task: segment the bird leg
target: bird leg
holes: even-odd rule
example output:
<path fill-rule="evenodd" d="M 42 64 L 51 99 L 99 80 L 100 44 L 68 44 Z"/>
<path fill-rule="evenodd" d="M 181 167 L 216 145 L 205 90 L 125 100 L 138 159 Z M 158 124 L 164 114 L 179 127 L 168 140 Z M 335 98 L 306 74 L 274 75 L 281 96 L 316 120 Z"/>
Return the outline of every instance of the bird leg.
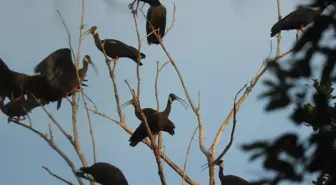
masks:
<path fill-rule="evenodd" d="M 305 33 L 303 29 L 304 29 L 303 25 L 301 25 L 300 30 L 302 33 Z"/>
<path fill-rule="evenodd" d="M 19 100 L 23 97 L 25 96 L 23 95 L 19 96 L 19 97 L 14 99 L 14 101 L 18 101 Z"/>
<path fill-rule="evenodd" d="M 297 30 L 296 37 L 296 42 L 300 41 L 299 40 L 298 35 L 300 30 Z"/>
<path fill-rule="evenodd" d="M 69 95 L 78 90 L 78 88 L 74 88 L 72 89 L 68 92 L 65 94 L 66 99 Z"/>
<path fill-rule="evenodd" d="M 117 62 L 118 59 L 119 61 L 119 57 L 117 56 L 118 57 L 111 59 L 113 60 L 109 60 L 109 62 Z"/>

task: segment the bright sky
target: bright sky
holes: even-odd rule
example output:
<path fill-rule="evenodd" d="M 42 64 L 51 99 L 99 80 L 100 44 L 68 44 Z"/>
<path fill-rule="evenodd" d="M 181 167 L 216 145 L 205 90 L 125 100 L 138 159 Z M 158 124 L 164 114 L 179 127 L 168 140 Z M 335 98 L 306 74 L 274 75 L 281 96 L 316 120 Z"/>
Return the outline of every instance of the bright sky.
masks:
<path fill-rule="evenodd" d="M 176 22 L 173 29 L 164 39 L 164 43 L 182 72 L 192 98 L 197 102 L 197 92 L 201 91 L 201 112 L 204 120 L 206 146 L 210 146 L 219 127 L 233 106 L 233 98 L 238 90 L 253 77 L 270 51 L 270 29 L 277 19 L 276 0 L 259 0 L 255 1 L 237 0 L 216 0 L 212 1 L 194 0 L 193 2 L 181 1 L 176 2 Z M 0 19 L 2 31 L 0 38 L 0 56 L 12 70 L 33 74 L 33 67 L 53 51 L 68 46 L 67 34 L 56 11 L 60 10 L 71 33 L 73 46 L 77 48 L 81 11 L 81 1 L 55 0 L 0 0 Z M 0 120 L 1 172 L 0 184 L 14 185 L 25 184 L 40 184 L 57 185 L 62 183 L 48 174 L 41 166 L 47 166 L 54 172 L 65 178 L 77 183 L 67 164 L 40 137 L 28 130 L 14 124 L 7 124 L 7 118 L 1 113 Z M 279 111 L 269 114 L 264 112 L 265 101 L 258 99 L 258 95 L 263 91 L 264 87 L 260 82 L 242 106 L 237 116 L 237 128 L 233 147 L 224 158 L 225 162 L 225 173 L 237 175 L 249 181 L 265 175 L 259 162 L 249 163 L 247 159 L 250 155 L 240 150 L 241 144 L 257 139 L 274 138 L 284 132 L 298 130 L 289 122 L 288 115 L 289 111 Z M 160 183 L 153 154 L 142 142 L 134 148 L 130 147 L 128 140 L 130 136 L 117 125 L 99 116 L 91 114 L 97 143 L 99 161 L 108 162 L 115 165 L 123 171 L 130 185 L 140 184 L 156 185 Z M 115 0 L 86 0 L 85 24 L 89 26 L 98 25 L 101 39 L 113 37 L 137 48 L 137 39 L 132 15 L 128 9 L 129 1 Z M 87 79 L 89 87 L 85 87 L 85 92 L 92 98 L 102 112 L 117 118 L 114 94 L 102 53 L 94 45 L 93 36 L 88 36 L 83 43 L 82 57 L 86 54 L 91 56 L 99 70 L 98 76 L 89 68 Z M 197 125 L 197 120 L 190 108 L 186 110 L 179 103 L 174 103 L 170 118 L 176 124 L 175 137 L 164 133 L 165 151 L 169 158 L 182 168 L 191 134 Z M 142 50 L 147 56 L 141 69 L 142 89 L 141 99 L 142 107 L 156 107 L 154 91 L 154 82 L 156 70 L 156 61 L 163 63 L 169 60 L 159 45 L 148 46 L 145 39 L 145 19 L 140 15 L 139 26 L 143 44 Z M 169 65 L 161 72 L 159 88 L 161 109 L 166 105 L 168 94 L 172 92 L 186 100 L 184 92 L 174 69 Z M 129 100 L 131 96 L 124 82 L 126 78 L 135 89 L 137 83 L 135 62 L 127 59 L 120 59 L 117 66 L 116 75 L 122 103 Z M 201 184 L 208 184 L 208 171 L 201 171 L 201 165 L 206 164 L 206 159 L 199 149 L 197 136 L 192 146 L 187 173 L 193 179 Z M 93 162 L 92 148 L 85 111 L 82 102 L 80 106 L 79 130 L 81 146 L 91 165 Z M 61 109 L 56 112 L 56 104 L 45 106 L 66 130 L 72 132 L 70 104 L 64 100 Z M 60 133 L 53 125 L 54 136 L 58 144 L 74 162 L 78 169 L 81 165 L 73 149 Z M 31 113 L 34 127 L 44 132 L 48 132 L 48 125 L 52 123 L 40 107 Z M 168 184 L 181 184 L 181 178 L 166 163 L 164 166 Z M 125 109 L 127 124 L 134 130 L 140 122 L 133 113 L 134 109 L 130 106 Z M 283 32 L 282 53 L 290 48 L 295 38 L 295 31 Z M 284 16 L 294 10 L 297 1 L 281 1 L 281 11 Z M 174 0 L 161 1 L 167 8 L 168 14 L 167 27 L 171 24 Z M 232 123 L 224 132 L 219 147 L 221 151 L 228 144 Z M 301 134 L 306 135 L 312 130 L 307 127 L 302 127 Z M 272 38 L 274 57 L 276 40 Z"/>

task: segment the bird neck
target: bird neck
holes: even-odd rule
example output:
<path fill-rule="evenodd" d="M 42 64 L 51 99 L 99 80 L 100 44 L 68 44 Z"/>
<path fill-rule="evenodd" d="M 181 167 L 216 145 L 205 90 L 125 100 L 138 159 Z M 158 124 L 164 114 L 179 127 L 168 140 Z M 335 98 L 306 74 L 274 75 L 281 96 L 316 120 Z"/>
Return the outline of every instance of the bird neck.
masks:
<path fill-rule="evenodd" d="M 171 110 L 172 100 L 171 102 L 170 98 L 169 96 L 167 103 L 167 105 L 164 111 L 163 112 L 164 115 L 169 116 Z"/>
<path fill-rule="evenodd" d="M 81 81 L 83 80 L 87 72 L 88 68 L 88 63 L 87 62 L 83 62 L 83 67 L 82 68 L 78 70 L 78 74 Z"/>
<path fill-rule="evenodd" d="M 99 37 L 99 34 L 97 33 L 93 35 L 95 43 L 96 46 L 100 49 L 102 49 L 101 45 L 101 41 Z"/>
<path fill-rule="evenodd" d="M 224 179 L 224 174 L 223 169 L 221 166 L 219 169 L 219 173 L 218 174 L 221 181 L 222 181 L 223 177 Z"/>

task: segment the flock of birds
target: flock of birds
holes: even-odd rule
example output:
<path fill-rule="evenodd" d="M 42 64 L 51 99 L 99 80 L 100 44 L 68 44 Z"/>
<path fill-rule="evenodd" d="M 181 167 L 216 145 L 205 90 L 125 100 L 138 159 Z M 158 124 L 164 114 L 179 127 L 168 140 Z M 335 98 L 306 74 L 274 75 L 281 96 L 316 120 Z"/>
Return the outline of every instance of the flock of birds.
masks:
<path fill-rule="evenodd" d="M 83 82 L 87 81 L 85 78 L 89 64 L 98 72 L 89 55 L 85 55 L 83 59 L 83 67 L 77 71 L 72 59 L 70 48 L 61 48 L 50 54 L 34 68 L 35 75 L 29 75 L 10 70 L 3 60 L 0 58 L 0 108 L 2 112 L 12 119 L 16 116 L 19 121 L 21 116 L 25 116 L 33 109 L 52 102 L 57 102 L 57 111 L 61 106 L 62 98 L 67 98 L 77 91 L 81 90 L 81 86 L 88 86 Z M 131 59 L 142 67 L 141 59 L 145 59 L 146 55 L 142 52 L 139 59 L 139 51 L 135 48 L 115 39 L 110 39 L 100 40 L 97 26 L 92 26 L 85 34 L 92 34 L 96 47 L 103 53 L 111 58 L 110 62 L 115 61 L 123 57 Z M 135 3 L 141 1 L 150 5 L 147 14 L 146 28 L 148 45 L 154 44 L 158 45 L 165 34 L 166 24 L 166 16 L 167 12 L 165 6 L 161 4 L 159 0 L 135 0 L 129 5 L 132 10 Z M 103 185 L 129 185 L 122 172 L 116 167 L 108 163 L 98 162 L 89 167 L 81 167 L 75 175 L 91 180 L 95 181 Z M 300 8 L 292 12 L 274 24 L 271 30 L 271 38 L 283 30 L 297 30 L 297 40 L 299 31 L 314 21 L 315 17 L 321 14 L 328 4 L 317 10 L 307 8 Z M 166 109 L 160 113 L 150 108 L 144 108 L 142 110 L 147 120 L 151 132 L 155 135 L 162 131 L 174 135 L 175 124 L 169 118 L 172 103 L 176 100 L 185 106 L 187 106 L 186 102 L 171 92 L 168 98 Z M 132 99 L 121 106 L 133 105 L 135 110 L 135 115 L 141 122 L 130 138 L 130 146 L 134 147 L 145 138 L 149 136 L 144 123 L 141 114 L 136 108 L 135 99 Z M 222 185 L 248 185 L 249 183 L 240 177 L 223 174 L 223 161 L 219 161 L 218 165 L 220 168 L 219 175 Z M 4 104 L 5 98 L 9 98 L 9 102 Z M 156 34 L 151 33 L 154 30 Z M 91 176 L 84 175 L 88 174 Z"/>

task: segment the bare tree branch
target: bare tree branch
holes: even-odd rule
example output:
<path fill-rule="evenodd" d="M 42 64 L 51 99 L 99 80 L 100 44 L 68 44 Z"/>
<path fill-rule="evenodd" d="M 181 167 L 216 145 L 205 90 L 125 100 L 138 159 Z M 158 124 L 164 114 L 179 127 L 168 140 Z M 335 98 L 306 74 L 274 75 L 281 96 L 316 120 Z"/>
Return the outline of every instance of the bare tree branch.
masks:
<path fill-rule="evenodd" d="M 135 107 L 141 114 L 143 121 L 144 124 L 149 135 L 150 140 L 152 148 L 152 150 L 155 156 L 158 167 L 158 174 L 159 174 L 162 185 L 166 185 L 167 184 L 166 181 L 162 164 L 160 156 L 160 152 L 161 152 L 156 145 L 155 142 L 154 136 L 151 131 L 148 124 L 147 119 L 142 110 L 138 101 L 138 99 L 136 95 L 129 84 L 127 80 L 125 80 L 126 83 L 129 88 L 136 103 L 135 102 Z"/>
<path fill-rule="evenodd" d="M 217 158 L 217 159 L 213 161 L 212 165 L 216 164 L 228 151 L 232 145 L 233 144 L 234 136 L 236 125 L 236 115 L 237 111 L 236 106 L 236 100 L 238 96 L 241 92 L 247 85 L 246 83 L 237 93 L 234 98 L 234 102 L 233 111 L 234 109 L 233 116 L 233 127 L 231 133 L 230 141 L 229 142 L 222 152 L 221 153 Z"/>
<path fill-rule="evenodd" d="M 136 31 L 138 43 L 138 48 L 137 69 L 136 68 L 137 72 L 137 77 L 138 81 L 137 88 L 137 96 L 139 103 L 140 101 L 140 96 L 141 84 L 140 69 L 140 65 L 139 65 L 141 61 L 141 45 L 142 43 L 140 38 L 140 34 L 139 32 L 137 18 L 136 13 L 138 11 L 136 11 L 134 12 L 133 13 L 133 17 Z"/>
<path fill-rule="evenodd" d="M 90 111 L 107 119 L 117 124 L 122 127 L 125 131 L 131 135 L 134 133 L 131 128 L 128 127 L 125 123 L 121 122 L 118 121 L 110 117 L 105 114 L 89 108 Z M 172 161 L 165 155 L 164 154 L 163 152 L 159 151 L 160 153 L 160 157 L 175 171 L 182 177 L 183 177 L 183 170 L 182 170 Z M 187 175 L 186 174 L 184 178 L 186 182 L 191 185 L 198 185 L 200 184 L 194 181 Z M 141 141 L 147 145 L 151 150 L 152 148 L 151 143 L 146 139 L 145 139 Z"/>
<path fill-rule="evenodd" d="M 67 180 L 66 180 L 58 175 L 50 171 L 47 167 L 43 166 L 41 167 L 43 168 L 51 175 L 63 182 L 69 185 L 75 185 L 73 183 Z"/>
<path fill-rule="evenodd" d="M 10 121 L 16 123 L 16 124 L 21 126 L 32 131 L 33 132 L 38 135 L 49 144 L 50 147 L 54 150 L 61 156 L 71 169 L 74 175 L 76 173 L 76 169 L 75 166 L 66 154 L 50 139 L 44 134 L 37 130 L 32 127 L 29 126 L 15 119 L 11 119 L 10 117 Z M 77 179 L 80 185 L 84 185 L 83 181 L 78 177 L 76 176 Z"/>

